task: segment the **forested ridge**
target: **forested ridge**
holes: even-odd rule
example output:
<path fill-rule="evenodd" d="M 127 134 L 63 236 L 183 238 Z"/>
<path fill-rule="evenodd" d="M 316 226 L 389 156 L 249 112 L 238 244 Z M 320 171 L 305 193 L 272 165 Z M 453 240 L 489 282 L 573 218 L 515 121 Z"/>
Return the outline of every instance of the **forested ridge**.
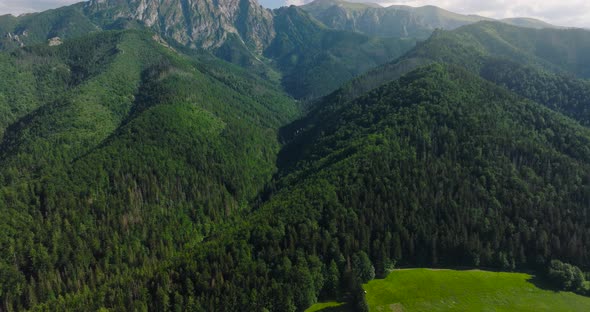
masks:
<path fill-rule="evenodd" d="M 576 29 L 567 30 L 559 29 L 526 29 L 495 22 L 482 22 L 462 27 L 454 31 L 436 30 L 429 39 L 419 43 L 405 55 L 394 61 L 373 69 L 343 85 L 340 89 L 328 96 L 341 99 L 330 103 L 338 103 L 360 96 L 384 83 L 395 79 L 419 67 L 436 62 L 456 65 L 528 99 L 535 101 L 587 125 L 588 113 L 586 108 L 589 104 L 587 75 L 583 72 L 589 62 L 584 53 L 590 45 L 590 32 Z"/>
<path fill-rule="evenodd" d="M 589 31 L 558 29 L 528 29 L 492 22 L 480 22 L 451 31 L 437 30 L 427 40 L 417 43 L 413 38 L 387 40 L 329 28 L 296 6 L 272 11 L 275 35 L 258 55 L 252 50 L 260 24 L 244 26 L 252 41 L 245 43 L 233 36 L 216 50 L 198 49 L 161 34 L 159 27 L 148 27 L 132 17 L 112 18 L 122 12 L 119 5 L 97 13 L 80 4 L 23 17 L 0 16 L 0 32 L 28 31 L 21 41 L 12 34 L 0 42 L 0 311 L 110 310 L 115 311 L 302 311 L 321 299 L 342 299 L 354 310 L 367 311 L 362 284 L 399 266 L 491 268 L 504 271 L 533 271 L 563 290 L 589 293 L 584 272 L 590 272 L 590 128 L 590 86 L 586 72 Z M 59 35 L 64 43 L 51 47 L 45 39 Z M 72 33 L 72 24 L 85 26 Z"/>
<path fill-rule="evenodd" d="M 228 219 L 247 207 L 274 172 L 275 156 L 279 146 L 274 130 L 294 116 L 297 110 L 294 102 L 275 90 L 268 84 L 228 66 L 222 71 L 176 55 L 154 41 L 148 33 L 125 31 L 99 34 L 56 48 L 25 51 L 32 58 L 47 58 L 50 65 L 56 64 L 63 67 L 64 80 L 62 97 L 38 104 L 38 108 L 17 107 L 30 112 L 7 129 L 2 144 L 2 202 L 3 244 L 2 279 L 3 309 L 10 310 L 31 307 L 38 303 L 105 282 L 116 276 L 126 278 L 137 269 L 145 270 L 168 258 L 183 246 L 197 243 L 213 229 L 215 222 Z M 25 64 L 17 70 L 37 75 L 35 65 Z"/>

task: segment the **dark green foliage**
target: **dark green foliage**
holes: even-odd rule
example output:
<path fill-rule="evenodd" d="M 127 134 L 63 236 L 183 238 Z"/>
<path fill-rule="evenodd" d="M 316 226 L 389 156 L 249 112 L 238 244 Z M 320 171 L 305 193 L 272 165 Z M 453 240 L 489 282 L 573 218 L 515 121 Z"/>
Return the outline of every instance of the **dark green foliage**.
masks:
<path fill-rule="evenodd" d="M 584 214 L 584 203 L 588 202 L 589 150 L 590 132 L 568 119 L 533 102 L 527 101 L 457 68 L 435 65 L 420 69 L 349 102 L 323 103 L 314 113 L 323 122 L 306 124 L 281 156 L 289 158 L 269 191 L 270 198 L 249 215 L 235 218 L 270 175 L 247 151 L 268 141 L 241 142 L 246 138 L 256 138 L 256 127 L 250 130 L 239 122 L 240 106 L 230 109 L 201 91 L 208 90 L 222 99 L 233 92 L 201 75 L 178 69 L 173 63 L 161 62 L 145 71 L 139 88 L 143 88 L 126 120 L 100 145 L 74 160 L 66 175 L 55 173 L 31 187 L 36 204 L 27 211 L 41 211 L 19 221 L 33 229 L 17 250 L 20 271 L 14 271 L 6 258 L 2 272 L 21 286 L 2 299 L 14 307 L 27 307 L 37 301 L 45 309 L 117 308 L 127 306 L 204 311 L 263 310 L 292 311 L 305 309 L 321 296 L 339 293 L 360 309 L 366 308 L 359 284 L 383 272 L 391 262 L 422 265 L 471 265 L 477 260 L 480 265 L 509 269 L 527 267 L 539 257 L 563 259 L 585 267 L 588 220 Z M 12 191 L 13 200 L 6 189 L 3 202 L 27 207 L 29 200 L 20 200 L 29 192 Z M 43 220 L 44 227 L 35 229 L 32 220 Z M 70 272 L 66 280 L 56 278 L 58 272 Z M 262 175 L 248 184 L 257 172 Z M 569 207 L 564 215 L 561 206 Z"/>
<path fill-rule="evenodd" d="M 568 75 L 560 75 L 517 64 L 517 63 L 506 61 L 493 60 L 486 63 L 481 71 L 481 76 L 486 79 L 513 91 L 518 94 L 533 100 L 574 119 L 586 126 L 590 125 L 590 82 L 583 80 L 574 78 Z"/>
<path fill-rule="evenodd" d="M 369 310 L 368 305 L 366 299 L 366 293 L 362 286 L 361 281 L 354 275 L 344 277 L 348 280 L 347 282 L 346 289 L 348 293 L 347 297 L 344 299 L 347 301 L 347 305 L 352 311 L 363 312 L 368 312 Z"/>
<path fill-rule="evenodd" d="M 576 266 L 556 260 L 552 260 L 549 265 L 547 270 L 548 278 L 553 282 L 555 286 L 562 290 L 569 291 L 576 291 L 581 290 L 585 282 L 585 278 L 583 272 Z"/>
<path fill-rule="evenodd" d="M 507 92 L 482 82 L 464 72 L 453 70 L 451 75 L 435 70 L 422 77 L 416 73 L 401 79 L 402 88 L 392 83 L 350 103 L 337 105 L 326 103 L 310 114 L 322 122 L 308 126 L 284 152 L 285 157 L 295 158 L 285 162 L 288 169 L 282 184 L 293 193 L 292 184 L 304 180 L 307 185 L 313 185 L 312 181 L 335 181 L 336 195 L 343 207 L 355 207 L 356 217 L 367 227 L 359 243 L 365 245 L 374 263 L 399 257 L 407 261 L 424 265 L 460 263 L 510 268 L 534 262 L 537 255 L 548 256 L 552 254 L 579 264 L 584 264 L 583 248 L 575 247 L 586 234 L 587 221 L 584 215 L 584 201 L 579 198 L 587 187 L 583 172 L 578 180 L 571 178 L 586 170 L 588 134 L 586 130 L 550 111 L 512 96 Z M 545 215 L 555 215 L 557 207 L 567 205 L 572 216 L 546 223 Z M 555 231 L 555 223 L 572 222 L 573 232 L 562 236 Z M 391 241 L 400 241 L 403 250 L 391 249 Z M 569 138 L 557 141 L 547 129 Z M 341 212 L 333 215 L 344 217 L 348 215 Z M 384 246 L 373 248 L 377 241 Z M 554 171 L 558 167 L 569 171 Z M 532 237 L 531 232 L 542 233 Z M 540 203 L 533 198 L 543 198 Z"/>
<path fill-rule="evenodd" d="M 340 278 L 341 274 L 335 261 L 331 260 L 326 276 L 325 287 L 325 293 L 327 297 L 334 298 L 338 297 L 341 285 L 340 284 Z"/>
<path fill-rule="evenodd" d="M 369 312 L 369 308 L 365 297 L 365 292 L 361 286 L 360 287 L 360 283 L 354 290 L 353 288 L 353 294 L 351 299 L 352 305 L 355 311 L 358 312 Z"/>
<path fill-rule="evenodd" d="M 355 276 L 361 283 L 365 283 L 375 278 L 375 269 L 368 256 L 363 250 L 359 252 L 354 254 L 352 258 L 352 270 Z"/>

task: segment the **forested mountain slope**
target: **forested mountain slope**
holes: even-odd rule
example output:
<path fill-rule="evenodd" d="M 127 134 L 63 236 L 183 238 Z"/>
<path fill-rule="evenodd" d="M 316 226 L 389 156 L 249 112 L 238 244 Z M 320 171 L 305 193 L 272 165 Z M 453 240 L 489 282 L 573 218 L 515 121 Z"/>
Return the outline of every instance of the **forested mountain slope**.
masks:
<path fill-rule="evenodd" d="M 542 30 L 517 27 L 496 22 L 481 22 L 476 24 L 465 26 L 451 32 L 441 31 L 437 32 L 419 47 L 405 57 L 426 57 L 441 61 L 457 63 L 464 62 L 465 66 L 477 69 L 482 63 L 477 59 L 483 56 L 508 59 L 521 64 L 534 66 L 557 72 L 573 73 L 576 77 L 585 78 L 590 77 L 590 57 L 586 52 L 590 47 L 590 31 L 579 29 L 546 29 Z"/>
<path fill-rule="evenodd" d="M 285 214 L 284 246 L 293 246 L 299 238 L 303 254 L 331 255 L 336 264 L 360 249 L 368 253 L 378 273 L 392 261 L 424 266 L 441 265 L 489 266 L 506 269 L 542 267 L 547 258 L 559 258 L 586 267 L 589 259 L 584 252 L 589 237 L 587 212 L 588 184 L 588 130 L 541 105 L 525 100 L 457 68 L 434 65 L 416 71 L 345 104 L 325 103 L 309 114 L 317 122 L 301 126 L 296 137 L 282 152 L 283 172 L 276 186 L 279 190 L 269 203 L 274 215 Z M 276 254 L 269 242 L 263 254 Z M 268 228 L 283 228 L 279 221 Z M 344 263 L 339 269 L 346 271 Z"/>
<path fill-rule="evenodd" d="M 12 61 L 27 74 L 33 64 L 19 64 L 21 58 L 46 59 L 47 66 L 58 71 L 62 80 L 61 90 L 37 89 L 41 95 L 38 107 L 24 107 L 6 131 L 0 147 L 1 207 L 2 249 L 10 251 L 0 258 L 2 310 L 28 308 L 51 299 L 93 288 L 115 278 L 128 279 L 132 273 L 152 276 L 153 268 L 183 250 L 183 246 L 197 243 L 218 224 L 247 209 L 276 170 L 274 165 L 278 148 L 276 129 L 297 115 L 296 104 L 270 84 L 221 62 L 203 64 L 179 55 L 155 41 L 148 32 L 107 32 L 67 42 L 58 47 L 38 46 L 19 52 L 27 55 Z"/>
<path fill-rule="evenodd" d="M 406 62 L 411 59 L 436 61 L 454 64 L 464 67 L 499 85 L 505 86 L 523 96 L 542 103 L 587 125 L 590 119 L 587 108 L 590 104 L 590 97 L 587 79 L 590 59 L 585 51 L 590 50 L 590 32 L 576 29 L 564 30 L 539 30 L 522 28 L 496 23 L 485 22 L 464 27 L 452 32 L 437 32 L 429 39 L 404 56 Z"/>
<path fill-rule="evenodd" d="M 516 27 L 495 22 L 484 22 L 466 26 L 453 31 L 437 31 L 427 40 L 420 43 L 398 60 L 378 67 L 347 83 L 340 89 L 328 97 L 341 99 L 336 102 L 347 102 L 370 90 L 395 79 L 408 72 L 421 66 L 437 62 L 452 64 L 462 67 L 479 76 L 501 86 L 505 87 L 521 96 L 528 98 L 575 119 L 585 125 L 589 125 L 590 89 L 584 71 L 589 67 L 585 64 L 589 61 L 585 53 L 590 47 L 590 32 L 581 29 L 553 30 L 539 30 Z M 567 56 L 560 59 L 559 55 Z M 319 105 L 324 102 L 318 101 Z"/>
<path fill-rule="evenodd" d="M 149 302 L 159 309 L 171 308 L 204 311 L 262 310 L 281 311 L 305 309 L 320 296 L 332 296 L 341 291 L 356 289 L 354 284 L 372 277 L 370 267 L 380 274 L 396 260 L 399 264 L 488 266 L 505 269 L 542 267 L 547 259 L 558 258 L 586 267 L 589 259 L 584 247 L 589 240 L 587 205 L 590 193 L 587 176 L 590 172 L 589 130 L 538 104 L 518 97 L 459 68 L 439 65 L 432 65 L 413 72 L 338 108 L 328 105 L 315 113 L 323 116 L 321 123 L 307 125 L 282 153 L 282 171 L 269 191 L 270 199 L 249 216 L 213 234 L 201 244 L 189 246 L 153 276 L 136 274 L 134 283 L 120 279 L 98 286 L 97 291 L 84 291 L 63 301 L 50 300 L 47 307 L 117 306 L 127 300 L 124 293 L 115 290 L 132 285 L 137 294 L 135 303 Z"/>

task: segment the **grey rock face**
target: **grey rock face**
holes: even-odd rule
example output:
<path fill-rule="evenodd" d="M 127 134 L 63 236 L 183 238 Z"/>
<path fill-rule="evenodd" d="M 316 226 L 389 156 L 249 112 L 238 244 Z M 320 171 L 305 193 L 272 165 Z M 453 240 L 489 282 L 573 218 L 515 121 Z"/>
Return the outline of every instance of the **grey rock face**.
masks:
<path fill-rule="evenodd" d="M 94 14 L 114 20 L 121 18 L 135 19 L 182 44 L 195 48 L 214 49 L 219 47 L 228 40 L 230 36 L 235 35 L 251 49 L 259 53 L 271 42 L 275 35 L 272 12 L 265 9 L 253 0 L 91 0 L 87 5 L 86 10 L 90 15 Z"/>

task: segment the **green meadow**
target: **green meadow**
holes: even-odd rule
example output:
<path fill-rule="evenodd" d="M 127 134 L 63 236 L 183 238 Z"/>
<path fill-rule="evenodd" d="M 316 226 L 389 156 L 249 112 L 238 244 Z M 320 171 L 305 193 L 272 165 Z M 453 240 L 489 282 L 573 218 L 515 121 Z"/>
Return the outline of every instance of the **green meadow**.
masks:
<path fill-rule="evenodd" d="M 331 311 L 345 311 L 345 304 L 339 302 L 334 301 L 330 302 L 325 302 L 317 303 L 304 311 L 307 312 L 313 312 L 322 311 L 326 312 Z"/>
<path fill-rule="evenodd" d="M 394 271 L 385 278 L 371 281 L 364 286 L 367 302 L 371 311 L 516 311 L 590 311 L 590 298 L 568 292 L 554 291 L 534 283 L 534 276 L 523 273 L 494 272 L 477 270 L 464 270 L 403 269 Z"/>

